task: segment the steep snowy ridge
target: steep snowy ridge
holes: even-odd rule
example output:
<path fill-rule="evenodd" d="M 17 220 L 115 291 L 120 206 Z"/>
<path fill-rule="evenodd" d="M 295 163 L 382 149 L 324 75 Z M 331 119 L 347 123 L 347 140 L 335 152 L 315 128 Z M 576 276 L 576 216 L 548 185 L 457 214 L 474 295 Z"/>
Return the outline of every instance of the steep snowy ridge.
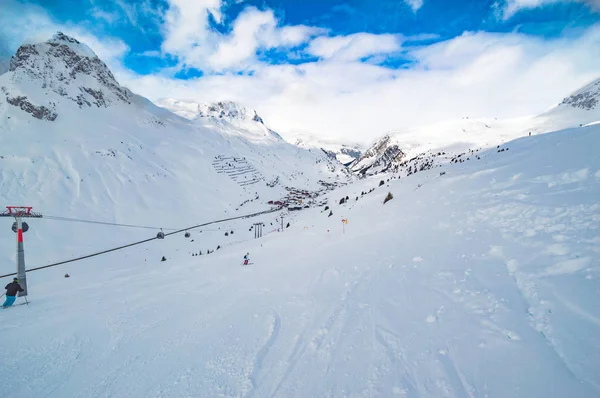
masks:
<path fill-rule="evenodd" d="M 350 165 L 350 169 L 353 171 L 363 175 L 367 173 L 371 174 L 388 171 L 392 165 L 400 163 L 407 156 L 400 148 L 398 144 L 394 144 L 391 135 L 386 135 L 378 141 L 358 159 Z"/>

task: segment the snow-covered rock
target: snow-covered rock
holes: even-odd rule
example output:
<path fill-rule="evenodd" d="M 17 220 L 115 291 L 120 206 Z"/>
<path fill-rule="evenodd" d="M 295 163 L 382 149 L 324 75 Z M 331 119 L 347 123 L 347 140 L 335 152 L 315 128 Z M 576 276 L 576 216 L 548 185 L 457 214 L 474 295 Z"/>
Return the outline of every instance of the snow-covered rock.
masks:
<path fill-rule="evenodd" d="M 572 94 L 563 100 L 560 105 L 569 107 L 568 106 L 585 110 L 592 111 L 600 108 L 600 78 Z"/>
<path fill-rule="evenodd" d="M 117 104 L 129 104 L 132 96 L 130 91 L 119 85 L 109 68 L 96 55 L 89 47 L 75 39 L 58 32 L 53 38 L 43 43 L 22 45 L 10 60 L 8 81 L 0 88 L 8 104 L 21 108 L 35 118 L 53 121 L 58 117 L 55 107 L 60 103 L 68 100 L 74 102 L 80 107 L 107 107 Z"/>
<path fill-rule="evenodd" d="M 255 110 L 247 108 L 231 101 L 223 101 L 212 103 L 199 103 L 191 101 L 172 99 L 162 99 L 157 102 L 158 105 L 170 110 L 174 113 L 191 120 L 199 118 L 210 118 L 232 120 L 251 120 L 255 122 L 264 124 L 263 119 L 259 116 Z"/>
<path fill-rule="evenodd" d="M 462 119 L 391 132 L 375 142 L 363 156 L 349 166 L 352 171 L 361 175 L 370 175 L 390 171 L 396 171 L 400 165 L 409 160 L 427 153 L 433 154 L 448 152 L 457 154 L 471 150 L 491 147 L 526 134 L 525 131 L 529 118 L 500 121 L 495 119 L 473 119 L 466 117 Z"/>
<path fill-rule="evenodd" d="M 374 174 L 377 172 L 384 172 L 386 171 L 395 164 L 398 164 L 404 160 L 406 156 L 398 144 L 394 143 L 393 139 L 390 135 L 386 135 L 378 141 L 359 158 L 350 165 L 350 169 L 355 172 L 363 175 L 366 174 Z"/>

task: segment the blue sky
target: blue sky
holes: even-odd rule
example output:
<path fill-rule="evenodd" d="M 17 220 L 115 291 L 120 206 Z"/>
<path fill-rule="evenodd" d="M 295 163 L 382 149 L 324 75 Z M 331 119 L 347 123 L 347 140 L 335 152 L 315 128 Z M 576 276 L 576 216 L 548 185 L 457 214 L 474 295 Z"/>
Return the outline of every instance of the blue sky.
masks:
<path fill-rule="evenodd" d="M 14 52 L 21 43 L 47 40 L 57 29 L 73 35 L 90 46 L 110 67 L 122 83 L 153 100 L 165 97 L 186 98 L 201 101 L 232 99 L 257 108 L 279 131 L 312 133 L 323 136 L 364 140 L 385 130 L 470 115 L 474 117 L 515 117 L 542 111 L 579 86 L 600 74 L 600 0 L 252 0 L 1 0 L 0 12 L 0 54 Z M 376 117 L 353 119 L 350 115 L 367 111 Z M 435 104 L 422 115 L 423 104 Z"/>
<path fill-rule="evenodd" d="M 366 32 L 376 34 L 400 34 L 404 36 L 431 35 L 427 43 L 446 40 L 460 35 L 466 31 L 509 32 L 516 31 L 543 37 L 555 37 L 566 34 L 575 35 L 598 21 L 598 15 L 585 2 L 569 1 L 554 1 L 544 2 L 538 7 L 521 9 L 509 18 L 502 18 L 502 2 L 495 0 L 427 0 L 415 11 L 408 2 L 400 0 L 354 1 L 320 0 L 249 0 L 223 2 L 221 10 L 223 15 L 222 20 L 218 22 L 211 18 L 211 28 L 223 34 L 230 33 L 234 22 L 247 7 L 255 7 L 260 10 L 272 10 L 281 25 L 303 25 L 323 28 L 332 36 L 353 34 Z M 124 65 L 140 74 L 153 73 L 163 68 L 177 64 L 177 59 L 164 54 L 151 57 L 140 55 L 155 51 L 160 53 L 163 40 L 162 26 L 165 10 L 169 10 L 170 4 L 168 0 L 61 0 L 33 0 L 20 3 L 36 4 L 43 8 L 59 23 L 77 23 L 85 26 L 98 37 L 120 37 L 130 49 L 124 56 Z M 261 59 L 267 63 L 300 62 L 297 57 L 289 57 L 287 51 L 269 51 L 261 54 Z M 182 78 L 200 76 L 204 71 L 201 65 L 195 65 L 196 71 L 176 74 Z M 383 60 L 388 67 L 401 67 L 406 61 L 401 58 Z M 305 54 L 302 60 L 311 61 L 315 58 Z"/>

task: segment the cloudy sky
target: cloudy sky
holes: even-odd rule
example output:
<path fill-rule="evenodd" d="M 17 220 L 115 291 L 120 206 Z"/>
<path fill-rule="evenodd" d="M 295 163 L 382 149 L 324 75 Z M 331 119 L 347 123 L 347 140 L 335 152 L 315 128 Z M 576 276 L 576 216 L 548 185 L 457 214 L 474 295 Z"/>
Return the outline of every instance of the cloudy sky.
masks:
<path fill-rule="evenodd" d="M 87 43 L 108 64 L 122 84 L 153 100 L 167 97 L 200 101 L 233 100 L 257 109 L 269 126 L 283 134 L 310 133 L 324 138 L 367 143 L 388 131 L 467 116 L 507 118 L 536 114 L 559 102 L 565 95 L 600 76 L 600 0 L 61 0 L 0 0 L 0 57 L 14 52 L 20 44 L 48 40 L 58 29 Z"/>

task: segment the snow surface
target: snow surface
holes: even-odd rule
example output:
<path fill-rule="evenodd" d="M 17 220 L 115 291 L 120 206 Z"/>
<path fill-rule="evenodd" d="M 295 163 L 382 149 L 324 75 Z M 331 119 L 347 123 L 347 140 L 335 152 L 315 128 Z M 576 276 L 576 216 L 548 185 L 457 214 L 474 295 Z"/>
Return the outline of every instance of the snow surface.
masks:
<path fill-rule="evenodd" d="M 190 257 L 190 252 L 210 231 L 193 232 L 190 240 L 178 235 L 118 252 L 28 275 L 31 304 L 1 311 L 0 379 L 4 390 L 20 397 L 184 397 L 395 397 L 597 397 L 600 393 L 600 306 L 600 202 L 600 159 L 596 151 L 600 144 L 599 125 L 520 139 L 506 144 L 510 151 L 481 153 L 482 161 L 444 165 L 445 176 L 434 169 L 379 185 L 379 179 L 368 178 L 329 193 L 332 218 L 320 207 L 287 216 L 292 226 L 283 233 L 272 232 L 257 240 L 246 234 L 243 239 L 208 256 Z M 58 257 L 76 230 L 56 230 L 62 237 L 46 234 L 50 220 L 35 220 L 26 238 L 27 257 L 41 251 Z M 86 238 L 90 250 L 116 243 L 109 226 L 75 226 Z M 236 234 L 258 220 L 271 222 L 262 217 L 235 222 Z M 240 267 L 244 253 L 250 252 L 252 266 Z M 185 214 L 169 213 L 174 222 L 186 223 Z M 149 221 L 156 216 L 149 207 L 143 209 Z M 382 202 L 388 191 L 395 197 L 383 206 Z M 350 200 L 342 206 L 336 203 L 348 194 Z M 97 205 L 117 205 L 102 198 Z"/>

